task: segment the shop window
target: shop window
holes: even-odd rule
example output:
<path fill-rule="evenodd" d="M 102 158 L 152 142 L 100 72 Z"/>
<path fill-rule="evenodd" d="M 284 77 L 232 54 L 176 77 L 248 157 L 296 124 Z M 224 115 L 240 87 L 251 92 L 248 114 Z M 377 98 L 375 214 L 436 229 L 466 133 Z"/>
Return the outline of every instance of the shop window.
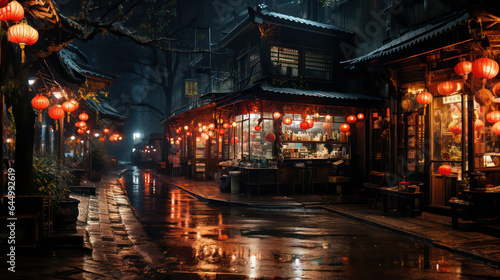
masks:
<path fill-rule="evenodd" d="M 298 76 L 299 72 L 299 51 L 295 49 L 285 48 L 283 47 L 271 46 L 271 61 L 281 75 L 294 77 Z"/>
<path fill-rule="evenodd" d="M 310 51 L 305 51 L 305 76 L 320 79 L 331 79 L 331 73 L 333 62 L 333 57 L 328 55 L 317 53 Z"/>
<path fill-rule="evenodd" d="M 272 158 L 272 143 L 265 140 L 265 135 L 270 132 L 274 132 L 273 127 L 273 122 L 272 117 L 270 113 L 264 113 L 262 119 L 259 125 L 259 121 L 261 118 L 261 114 L 250 114 L 250 145 L 251 149 L 250 153 L 252 159 L 259 159 L 263 158 L 270 159 Z M 262 126 L 260 131 L 256 131 L 254 127 L 258 125 Z"/>

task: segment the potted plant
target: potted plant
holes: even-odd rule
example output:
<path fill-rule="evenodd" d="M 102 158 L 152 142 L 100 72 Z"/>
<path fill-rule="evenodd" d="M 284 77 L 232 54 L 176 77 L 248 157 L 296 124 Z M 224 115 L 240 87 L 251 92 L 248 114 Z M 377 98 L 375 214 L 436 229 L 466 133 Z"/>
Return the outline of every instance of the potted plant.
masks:
<path fill-rule="evenodd" d="M 55 230 L 75 230 L 78 216 L 78 208 L 79 200 L 69 198 L 69 189 L 66 182 L 73 180 L 70 170 L 66 165 L 60 164 L 59 160 L 54 156 L 46 153 L 45 155 L 37 156 L 33 159 L 34 175 L 35 180 L 34 183 L 36 193 L 44 196 L 48 199 L 49 205 L 52 209 L 53 225 Z"/>
<path fill-rule="evenodd" d="M 111 164 L 110 158 L 104 146 L 100 143 L 94 143 L 93 148 L 92 146 L 91 162 L 90 181 L 97 182 L 101 180 L 102 173 L 107 171 Z M 85 158 L 85 162 L 87 163 L 87 167 L 89 167 L 88 162 L 89 155 L 87 154 Z"/>

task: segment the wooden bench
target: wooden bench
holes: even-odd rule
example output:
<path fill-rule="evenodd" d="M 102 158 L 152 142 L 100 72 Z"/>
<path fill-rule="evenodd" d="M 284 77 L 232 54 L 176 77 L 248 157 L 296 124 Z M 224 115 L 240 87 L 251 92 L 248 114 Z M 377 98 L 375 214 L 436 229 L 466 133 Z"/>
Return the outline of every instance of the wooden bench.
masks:
<path fill-rule="evenodd" d="M 423 196 L 423 192 L 417 192 L 413 193 L 393 190 L 386 188 L 380 188 L 380 194 L 383 199 L 383 208 L 384 212 L 388 212 L 389 209 L 397 209 L 397 211 L 409 215 L 409 217 L 414 217 L 421 214 L 421 201 Z M 393 197 L 397 199 L 396 207 L 389 207 L 388 202 L 388 197 Z"/>
<path fill-rule="evenodd" d="M 451 208 L 452 226 L 453 228 L 457 229 L 459 225 L 458 223 L 458 219 L 459 217 L 465 220 L 474 220 L 474 204 L 468 201 L 463 200 L 459 199 L 452 199 L 448 201 L 448 202 Z"/>

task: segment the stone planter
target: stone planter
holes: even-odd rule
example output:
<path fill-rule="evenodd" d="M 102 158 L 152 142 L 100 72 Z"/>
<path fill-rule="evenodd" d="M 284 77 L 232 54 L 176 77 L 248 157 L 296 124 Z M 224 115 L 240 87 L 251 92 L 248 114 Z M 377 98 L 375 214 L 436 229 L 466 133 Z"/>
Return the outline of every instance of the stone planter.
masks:
<path fill-rule="evenodd" d="M 69 199 L 64 201 L 59 202 L 57 206 L 53 210 L 53 226 L 55 231 L 75 231 L 79 213 L 78 204 L 81 202 L 77 199 L 73 199 Z"/>

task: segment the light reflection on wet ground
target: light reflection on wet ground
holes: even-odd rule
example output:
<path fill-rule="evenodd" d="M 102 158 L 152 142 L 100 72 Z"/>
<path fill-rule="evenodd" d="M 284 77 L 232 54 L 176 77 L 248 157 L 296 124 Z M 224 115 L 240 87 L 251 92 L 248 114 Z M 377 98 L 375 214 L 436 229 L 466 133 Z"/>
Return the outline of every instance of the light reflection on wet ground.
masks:
<path fill-rule="evenodd" d="M 233 279 L 247 278 L 274 277 L 282 279 L 400 279 L 403 275 L 405 279 L 494 279 L 500 276 L 496 269 L 437 248 L 427 246 L 407 237 L 338 216 L 314 210 L 262 210 L 238 207 L 214 206 L 205 204 L 176 188 L 159 185 L 149 173 L 141 172 L 137 169 L 124 175 L 125 185 L 130 201 L 146 231 L 165 252 L 169 271 L 196 272 L 215 272 Z M 178 273 L 180 279 L 191 279 L 188 274 Z"/>

